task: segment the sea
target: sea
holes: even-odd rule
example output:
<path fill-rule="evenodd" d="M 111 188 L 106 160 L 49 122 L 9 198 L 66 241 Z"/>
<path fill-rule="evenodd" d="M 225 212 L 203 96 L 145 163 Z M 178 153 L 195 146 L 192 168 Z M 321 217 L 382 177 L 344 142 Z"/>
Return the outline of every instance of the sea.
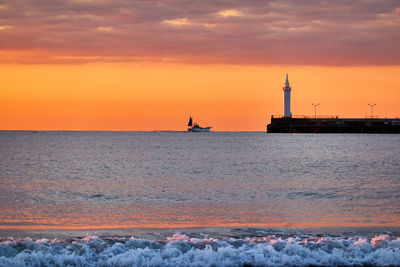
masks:
<path fill-rule="evenodd" d="M 0 266 L 300 266 L 400 266 L 400 135 L 390 134 L 268 134 L 264 132 L 218 132 L 200 133 L 178 132 L 96 132 L 74 131 L 0 131 Z"/>

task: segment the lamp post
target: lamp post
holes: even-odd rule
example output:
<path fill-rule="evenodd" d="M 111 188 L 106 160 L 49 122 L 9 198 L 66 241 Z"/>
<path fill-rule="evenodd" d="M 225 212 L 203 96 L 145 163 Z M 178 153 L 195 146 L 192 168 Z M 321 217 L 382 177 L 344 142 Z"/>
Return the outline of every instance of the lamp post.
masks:
<path fill-rule="evenodd" d="M 371 108 L 371 118 L 373 118 L 373 112 L 374 106 L 376 106 L 375 102 L 374 104 L 368 104 Z"/>
<path fill-rule="evenodd" d="M 313 103 L 310 105 L 314 106 L 314 116 L 316 120 L 316 115 L 317 107 L 318 105 L 319 107 L 320 103 L 315 104 Z"/>

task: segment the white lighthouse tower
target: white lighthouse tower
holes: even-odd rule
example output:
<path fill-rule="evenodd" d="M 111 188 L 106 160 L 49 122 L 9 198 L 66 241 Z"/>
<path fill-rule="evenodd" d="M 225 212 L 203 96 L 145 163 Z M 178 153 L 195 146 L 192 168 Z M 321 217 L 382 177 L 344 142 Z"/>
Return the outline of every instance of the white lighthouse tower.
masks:
<path fill-rule="evenodd" d="M 284 95 L 284 117 L 292 117 L 291 110 L 290 98 L 291 96 L 291 88 L 289 85 L 288 74 L 286 74 L 286 78 L 285 87 L 283 87 Z"/>

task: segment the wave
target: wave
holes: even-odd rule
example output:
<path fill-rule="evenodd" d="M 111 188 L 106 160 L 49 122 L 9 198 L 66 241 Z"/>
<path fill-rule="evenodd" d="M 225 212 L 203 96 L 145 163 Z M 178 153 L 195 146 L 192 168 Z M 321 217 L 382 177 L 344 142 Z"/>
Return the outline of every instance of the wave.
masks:
<path fill-rule="evenodd" d="M 264 237 L 216 239 L 208 237 L 204 238 L 193 238 L 177 233 L 161 241 L 154 241 L 138 238 L 103 237 L 89 236 L 84 238 L 58 239 L 49 240 L 45 239 L 33 240 L 29 238 L 15 240 L 10 238 L 0 240 L 0 266 L 150 266 L 283 266 L 400 266 L 400 238 L 386 234 L 373 237 L 361 236 L 346 236 L 341 237 L 325 236 L 294 236 L 285 238 L 269 235 Z"/>

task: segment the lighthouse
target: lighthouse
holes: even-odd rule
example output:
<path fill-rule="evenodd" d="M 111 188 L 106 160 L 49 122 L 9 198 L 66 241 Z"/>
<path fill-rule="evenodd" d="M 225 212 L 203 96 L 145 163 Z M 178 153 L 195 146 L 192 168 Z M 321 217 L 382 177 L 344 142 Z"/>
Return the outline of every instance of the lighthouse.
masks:
<path fill-rule="evenodd" d="M 290 104 L 291 88 L 289 85 L 288 74 L 286 74 L 286 76 L 285 87 L 283 87 L 284 95 L 284 117 L 292 117 Z"/>

